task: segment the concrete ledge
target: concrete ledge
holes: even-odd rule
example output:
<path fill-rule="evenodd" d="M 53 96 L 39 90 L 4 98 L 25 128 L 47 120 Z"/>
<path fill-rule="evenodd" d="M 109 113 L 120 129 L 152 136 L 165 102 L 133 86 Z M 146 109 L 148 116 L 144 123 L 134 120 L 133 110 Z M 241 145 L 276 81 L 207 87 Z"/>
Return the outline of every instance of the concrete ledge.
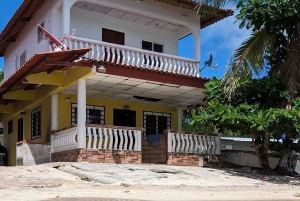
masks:
<path fill-rule="evenodd" d="M 82 162 L 101 163 L 105 163 L 126 164 L 141 164 L 142 152 L 130 151 L 108 150 L 86 149 L 72 149 L 74 150 L 70 150 L 61 152 L 51 153 L 52 162 Z"/>

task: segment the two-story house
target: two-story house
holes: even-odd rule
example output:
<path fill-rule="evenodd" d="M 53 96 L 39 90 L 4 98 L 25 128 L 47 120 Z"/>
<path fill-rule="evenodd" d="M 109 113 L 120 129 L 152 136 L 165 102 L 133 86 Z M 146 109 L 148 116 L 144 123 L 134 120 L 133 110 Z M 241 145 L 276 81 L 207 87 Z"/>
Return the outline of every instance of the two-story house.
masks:
<path fill-rule="evenodd" d="M 8 165 L 24 165 L 55 161 L 80 161 L 122 163 L 163 163 L 179 165 L 197 165 L 203 154 L 220 154 L 219 136 L 181 132 L 181 110 L 202 102 L 204 84 L 208 79 L 200 77 L 199 67 L 200 57 L 200 30 L 233 14 L 233 10 L 227 10 L 211 8 L 214 14 L 205 13 L 199 17 L 194 9 L 197 3 L 191 0 L 25 0 L 8 23 L 0 35 L 0 56 L 4 58 L 4 82 L 0 88 L 0 107 L 1 119 L 4 123 L 4 145 L 8 150 Z M 192 33 L 194 40 L 194 60 L 178 56 L 178 41 Z M 59 46 L 37 24 L 43 27 L 63 44 L 63 48 Z"/>

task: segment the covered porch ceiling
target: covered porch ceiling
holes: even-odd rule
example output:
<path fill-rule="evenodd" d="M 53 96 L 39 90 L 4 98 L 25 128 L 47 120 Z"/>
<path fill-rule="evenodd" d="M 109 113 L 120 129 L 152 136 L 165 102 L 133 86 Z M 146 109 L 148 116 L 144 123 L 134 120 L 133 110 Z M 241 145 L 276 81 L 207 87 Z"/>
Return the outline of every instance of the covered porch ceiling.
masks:
<path fill-rule="evenodd" d="M 186 26 L 179 24 L 177 24 L 163 20 L 133 13 L 118 9 L 114 8 L 112 8 L 97 4 L 84 1 L 79 1 L 72 6 L 94 12 L 95 12 L 122 19 L 152 27 L 158 28 L 163 30 L 175 32 L 180 34 L 181 35 L 187 35 L 191 33 L 191 31 Z"/>
<path fill-rule="evenodd" d="M 203 88 L 192 87 L 188 86 L 182 86 L 174 84 L 139 79 L 126 77 L 107 74 L 101 73 L 97 73 L 89 77 L 86 81 L 87 97 L 109 99 L 127 102 L 139 103 L 148 104 L 153 104 L 167 106 L 177 107 L 182 108 L 186 108 L 195 105 L 201 104 L 204 97 L 203 92 Z M 76 84 L 62 92 L 64 94 L 68 94 L 73 95 L 77 94 L 77 84 Z"/>

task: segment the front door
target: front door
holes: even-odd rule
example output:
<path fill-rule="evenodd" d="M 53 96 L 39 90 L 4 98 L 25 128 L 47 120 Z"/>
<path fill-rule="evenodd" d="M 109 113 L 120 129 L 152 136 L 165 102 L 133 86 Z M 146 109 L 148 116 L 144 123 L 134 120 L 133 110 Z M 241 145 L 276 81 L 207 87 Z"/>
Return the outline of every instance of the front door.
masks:
<path fill-rule="evenodd" d="M 23 118 L 20 118 L 18 121 L 18 142 L 23 141 L 23 135 L 24 129 L 24 125 L 23 122 L 24 124 Z"/>
<path fill-rule="evenodd" d="M 136 127 L 136 111 L 129 110 L 115 109 L 114 110 L 114 125 L 119 126 Z"/>

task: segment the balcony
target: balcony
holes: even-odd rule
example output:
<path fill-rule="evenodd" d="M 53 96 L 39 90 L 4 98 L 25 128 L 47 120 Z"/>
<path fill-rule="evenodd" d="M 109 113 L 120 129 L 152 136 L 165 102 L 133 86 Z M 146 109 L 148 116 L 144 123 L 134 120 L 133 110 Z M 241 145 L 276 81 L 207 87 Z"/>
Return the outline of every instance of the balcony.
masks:
<path fill-rule="evenodd" d="M 83 38 L 77 37 L 73 37 L 70 42 L 69 48 L 72 49 L 85 48 L 90 47 L 93 49 L 85 55 L 83 59 L 93 62 L 98 62 L 107 64 L 111 65 L 122 66 L 144 70 L 157 71 L 157 72 L 175 74 L 180 76 L 193 77 L 199 77 L 199 61 L 192 59 L 177 56 L 161 53 L 131 47 L 115 44 L 99 41 Z"/>

